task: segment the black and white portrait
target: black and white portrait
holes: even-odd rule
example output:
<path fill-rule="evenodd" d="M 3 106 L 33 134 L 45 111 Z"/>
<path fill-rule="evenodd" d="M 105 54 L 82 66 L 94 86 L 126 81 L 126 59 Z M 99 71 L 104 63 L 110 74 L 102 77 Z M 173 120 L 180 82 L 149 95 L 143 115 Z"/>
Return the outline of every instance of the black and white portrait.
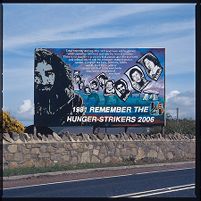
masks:
<path fill-rule="evenodd" d="M 75 106 L 81 106 L 83 103 L 82 98 L 78 94 L 74 93 L 72 78 L 72 72 L 69 65 L 66 64 L 55 54 L 46 49 L 39 48 L 35 50 L 34 87 L 35 88 L 34 93 L 35 113 L 34 120 L 37 126 L 41 124 L 49 126 L 56 126 L 61 125 L 68 115 L 72 113 L 72 108 Z"/>
<path fill-rule="evenodd" d="M 74 70 L 73 75 L 74 78 L 79 75 L 80 75 L 80 71 L 78 70 Z"/>
<path fill-rule="evenodd" d="M 120 80 L 117 80 L 114 84 L 115 91 L 118 97 L 125 102 L 128 98 L 130 94 L 130 91 L 128 90 L 128 86 L 127 82 L 123 79 L 118 79 Z"/>
<path fill-rule="evenodd" d="M 109 96 L 115 94 L 114 84 L 114 80 L 109 80 L 105 83 L 104 94 L 105 96 Z"/>
<path fill-rule="evenodd" d="M 81 80 L 81 81 L 78 85 L 79 90 L 83 90 L 85 86 L 85 80 Z"/>
<path fill-rule="evenodd" d="M 74 82 L 79 85 L 81 83 L 82 79 L 80 75 L 78 75 L 74 77 Z"/>
<path fill-rule="evenodd" d="M 90 95 L 91 93 L 91 89 L 87 84 L 84 88 L 84 92 L 86 95 Z"/>
<path fill-rule="evenodd" d="M 98 91 L 99 89 L 99 83 L 97 79 L 94 79 L 89 82 L 90 83 L 90 87 L 92 91 Z"/>
<path fill-rule="evenodd" d="M 104 88 L 106 83 L 108 79 L 108 78 L 105 73 L 102 73 L 100 74 L 96 77 L 99 82 L 99 86 L 103 89 Z"/>
<path fill-rule="evenodd" d="M 139 66 L 135 65 L 137 66 L 134 66 L 128 69 L 125 73 L 125 74 L 129 79 L 129 80 L 131 83 L 132 88 L 140 92 L 149 84 L 149 81 L 145 79 L 145 78 L 144 74 L 142 70 Z"/>
<path fill-rule="evenodd" d="M 160 76 L 162 72 L 162 68 L 163 69 L 159 61 L 159 60 L 153 53 L 149 52 L 148 53 L 141 57 L 137 62 L 144 66 L 148 76 L 152 79 L 156 81 L 157 81 Z"/>

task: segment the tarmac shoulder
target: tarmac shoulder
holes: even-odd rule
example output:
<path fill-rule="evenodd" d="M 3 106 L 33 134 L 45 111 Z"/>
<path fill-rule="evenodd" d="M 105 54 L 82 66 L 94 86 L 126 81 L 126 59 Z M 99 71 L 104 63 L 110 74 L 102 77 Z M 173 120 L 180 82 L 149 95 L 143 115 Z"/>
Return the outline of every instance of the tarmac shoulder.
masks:
<path fill-rule="evenodd" d="M 15 176 L 5 177 L 3 177 L 3 187 L 6 188 L 21 186 L 34 185 L 38 185 L 48 183 L 69 181 L 87 179 L 91 178 L 92 179 L 104 177 L 111 177 L 132 174 L 137 174 L 145 172 L 162 171 L 167 171 L 177 169 L 182 169 L 195 168 L 195 161 L 187 161 L 183 162 L 165 163 L 146 164 L 140 165 L 124 166 L 112 167 L 96 168 L 77 170 L 51 172 L 32 174 Z"/>

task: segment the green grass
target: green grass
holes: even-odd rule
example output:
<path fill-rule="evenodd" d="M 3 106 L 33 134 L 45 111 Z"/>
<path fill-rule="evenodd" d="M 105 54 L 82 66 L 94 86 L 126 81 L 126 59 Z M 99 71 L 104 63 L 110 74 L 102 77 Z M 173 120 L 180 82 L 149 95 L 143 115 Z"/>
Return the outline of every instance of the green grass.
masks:
<path fill-rule="evenodd" d="M 123 163 L 115 164 L 111 164 L 113 163 L 108 164 L 86 163 L 74 165 L 69 164 L 67 165 L 56 164 L 51 166 L 45 167 L 28 167 L 12 168 L 4 169 L 3 174 L 3 176 L 8 176 L 23 175 L 39 173 L 51 172 L 62 171 L 76 170 L 83 169 L 95 168 L 110 167 L 121 166 L 130 165 L 134 165 L 134 163 L 130 162 L 121 162 Z"/>
<path fill-rule="evenodd" d="M 152 159 L 145 159 L 137 161 L 137 162 L 130 158 L 126 159 L 123 162 L 119 163 L 109 163 L 105 164 L 89 163 L 78 164 L 74 165 L 70 164 L 56 164 L 51 166 L 45 167 L 30 167 L 12 168 L 4 169 L 3 174 L 4 177 L 22 175 L 32 174 L 41 173 L 51 172 L 64 171 L 75 170 L 95 168 L 112 167 L 128 166 L 135 165 L 139 165 L 156 163 L 173 162 L 180 162 L 177 160 L 178 161 L 173 160 L 165 161 L 160 161 Z M 182 161 L 189 161 L 184 159 L 183 159 Z"/>

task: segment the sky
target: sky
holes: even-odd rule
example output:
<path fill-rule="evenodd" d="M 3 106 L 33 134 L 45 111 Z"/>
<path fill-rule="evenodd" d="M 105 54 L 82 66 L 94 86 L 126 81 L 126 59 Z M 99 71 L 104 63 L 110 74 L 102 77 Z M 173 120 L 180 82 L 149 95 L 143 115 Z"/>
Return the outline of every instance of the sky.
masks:
<path fill-rule="evenodd" d="M 179 107 L 179 118 L 191 118 L 195 119 L 195 4 L 3 4 L 3 109 L 10 112 L 15 117 L 27 126 L 33 124 L 34 110 L 34 49 L 39 47 L 56 48 L 122 48 L 161 47 L 165 48 L 166 100 L 166 112 L 169 112 L 174 118 L 176 115 L 176 108 Z"/>

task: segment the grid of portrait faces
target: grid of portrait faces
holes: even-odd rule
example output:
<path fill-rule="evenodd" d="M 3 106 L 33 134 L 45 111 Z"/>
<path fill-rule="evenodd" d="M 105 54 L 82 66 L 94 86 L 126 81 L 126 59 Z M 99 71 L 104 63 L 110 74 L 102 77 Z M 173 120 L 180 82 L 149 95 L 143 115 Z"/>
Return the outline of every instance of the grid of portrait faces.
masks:
<path fill-rule="evenodd" d="M 141 93 L 152 80 L 156 82 L 159 78 L 162 73 L 163 69 L 162 65 L 160 64 L 159 59 L 151 52 L 149 52 L 145 54 L 140 58 L 139 58 L 134 66 L 132 66 L 123 73 L 128 77 L 128 81 L 124 80 L 126 79 L 121 78 L 117 80 L 111 79 L 103 72 L 99 74 L 93 78 L 87 83 L 86 82 L 81 75 L 79 70 L 74 70 L 73 76 L 74 80 L 74 83 L 78 86 L 79 90 L 83 90 L 86 95 L 89 95 L 96 92 L 101 91 L 103 92 L 104 96 L 110 96 L 114 95 L 118 96 L 121 100 L 125 102 L 128 98 L 131 93 L 129 89 L 128 84 L 130 83 L 131 87 L 138 93 Z M 148 74 L 147 75 L 149 79 L 146 78 L 145 74 Z"/>

